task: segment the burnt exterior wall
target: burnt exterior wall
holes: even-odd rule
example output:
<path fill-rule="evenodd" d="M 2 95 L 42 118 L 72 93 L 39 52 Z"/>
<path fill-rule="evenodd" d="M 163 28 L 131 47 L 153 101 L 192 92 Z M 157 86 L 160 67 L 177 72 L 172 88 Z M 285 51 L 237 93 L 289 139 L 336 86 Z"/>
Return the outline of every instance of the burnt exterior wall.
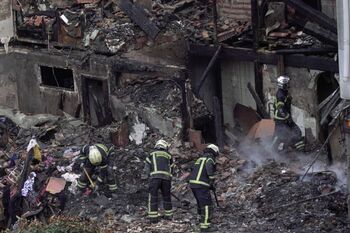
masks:
<path fill-rule="evenodd" d="M 82 89 L 81 76 L 83 75 L 98 79 L 108 79 L 109 73 L 108 68 L 108 64 L 104 63 L 102 59 L 90 59 L 85 63 L 83 53 L 76 56 L 55 55 L 44 52 L 37 52 L 21 50 L 14 53 L 4 55 L 0 55 L 0 76 L 1 80 L 0 91 L 0 105 L 18 109 L 23 112 L 32 114 L 47 113 L 57 115 L 61 115 L 65 112 L 73 116 L 82 116 L 82 95 L 81 97 Z M 73 73 L 74 85 L 74 90 L 57 87 L 42 85 L 40 66 L 55 67 L 65 69 L 71 69 Z"/>
<path fill-rule="evenodd" d="M 61 115 L 63 111 L 69 114 L 74 115 L 75 110 L 80 101 L 77 88 L 78 86 L 77 73 L 78 67 L 62 57 L 45 54 L 37 54 L 31 52 L 27 53 L 16 53 L 16 71 L 18 91 L 18 96 L 19 108 L 22 112 L 34 114 L 43 113 L 47 113 L 57 115 Z M 41 80 L 40 66 L 46 66 L 66 69 L 67 68 L 73 70 L 73 74 L 75 78 L 75 91 L 66 90 L 59 88 L 46 86 L 42 85 Z"/>
<path fill-rule="evenodd" d="M 11 108 L 18 108 L 17 88 L 16 75 L 16 59 L 14 55 L 12 54 L 1 54 L 0 52 L 0 102 L 3 106 Z"/>

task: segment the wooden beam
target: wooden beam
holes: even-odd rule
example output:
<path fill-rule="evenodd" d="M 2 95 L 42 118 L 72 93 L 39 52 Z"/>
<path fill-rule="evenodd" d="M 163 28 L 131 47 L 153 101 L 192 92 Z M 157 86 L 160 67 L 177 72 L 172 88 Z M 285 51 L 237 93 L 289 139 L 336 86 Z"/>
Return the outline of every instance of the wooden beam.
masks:
<path fill-rule="evenodd" d="M 278 76 L 286 74 L 285 73 L 284 57 L 283 55 L 278 55 L 277 68 L 277 74 Z"/>
<path fill-rule="evenodd" d="M 222 149 L 224 148 L 223 129 L 222 120 L 222 116 L 221 105 L 218 97 L 216 96 L 213 97 L 214 114 L 215 128 L 216 138 L 216 142 L 220 149 Z"/>
<path fill-rule="evenodd" d="M 336 21 L 330 18 L 325 14 L 317 10 L 316 10 L 302 1 L 300 0 L 284 0 L 285 3 L 292 7 L 296 9 L 297 14 L 300 14 L 311 21 L 316 23 L 325 28 L 335 33 L 337 33 L 337 26 Z"/>
<path fill-rule="evenodd" d="M 331 58 L 323 56 L 307 56 L 300 54 L 292 54 L 284 56 L 284 60 L 285 66 L 294 67 L 307 68 L 317 70 L 335 72 L 335 73 L 339 72 L 338 62 Z M 228 59 L 240 61 L 247 61 L 256 62 L 264 64 L 268 64 L 277 65 L 278 61 L 278 55 L 272 52 L 258 51 L 256 52 L 251 49 L 239 48 L 227 47 L 223 47 L 221 52 L 219 56 L 220 59 Z M 213 56 L 217 50 L 217 47 L 211 46 L 190 44 L 188 47 L 190 55 L 196 57 L 196 56 L 203 57 L 213 57 Z"/>
<path fill-rule="evenodd" d="M 268 119 L 270 118 L 265 108 L 263 103 L 253 87 L 250 82 L 248 82 L 247 87 L 249 91 L 254 99 L 256 103 L 258 111 L 259 111 L 260 115 L 263 119 Z"/>
<path fill-rule="evenodd" d="M 196 94 L 199 95 L 200 90 L 205 81 L 208 74 L 209 73 L 216 62 L 216 61 L 219 56 L 220 52 L 222 48 L 222 46 L 219 46 L 216 51 L 214 55 L 211 59 L 209 63 L 201 77 L 200 81 L 196 89 Z"/>
<path fill-rule="evenodd" d="M 301 48 L 299 49 L 283 49 L 275 50 L 276 54 L 286 55 L 289 54 L 295 54 L 312 55 L 323 54 L 332 53 L 336 53 L 339 51 L 335 48 Z"/>
<path fill-rule="evenodd" d="M 134 22 L 151 38 L 154 40 L 160 31 L 160 29 L 149 19 L 145 10 L 135 3 L 133 3 L 129 0 L 121 0 L 119 4 L 119 6 L 123 12 L 125 12 L 131 19 Z"/>
<path fill-rule="evenodd" d="M 256 0 L 251 0 L 251 22 L 253 34 L 253 47 L 255 50 L 259 48 L 259 16 L 258 5 L 258 1 Z"/>
<path fill-rule="evenodd" d="M 331 45 L 336 46 L 338 45 L 337 36 L 337 34 L 323 28 L 318 25 L 318 24 L 308 21 L 305 25 L 303 31 L 307 34 L 311 35 L 315 37 L 321 41 Z"/>

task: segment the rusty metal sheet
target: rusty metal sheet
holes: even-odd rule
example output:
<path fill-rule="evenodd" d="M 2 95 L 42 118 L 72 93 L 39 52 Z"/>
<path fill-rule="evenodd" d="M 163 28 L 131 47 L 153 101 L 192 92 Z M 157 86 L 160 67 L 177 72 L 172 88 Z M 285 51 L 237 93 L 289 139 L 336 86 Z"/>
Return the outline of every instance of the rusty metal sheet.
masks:
<path fill-rule="evenodd" d="M 243 131 L 243 133 L 247 134 L 253 125 L 259 121 L 261 119 L 260 118 L 256 111 L 253 109 L 249 107 L 247 107 L 241 104 L 237 103 L 233 111 L 235 120 L 238 122 L 241 127 Z"/>
<path fill-rule="evenodd" d="M 255 124 L 250 130 L 247 136 L 247 138 L 252 139 L 259 139 L 273 136 L 275 131 L 275 124 L 274 120 L 270 119 L 263 119 Z"/>

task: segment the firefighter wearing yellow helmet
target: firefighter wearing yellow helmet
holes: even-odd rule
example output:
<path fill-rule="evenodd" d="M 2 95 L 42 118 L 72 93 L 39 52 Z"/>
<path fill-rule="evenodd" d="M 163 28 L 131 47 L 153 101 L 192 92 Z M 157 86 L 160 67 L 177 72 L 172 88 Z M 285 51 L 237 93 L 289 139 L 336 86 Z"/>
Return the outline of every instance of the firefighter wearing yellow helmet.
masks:
<path fill-rule="evenodd" d="M 211 224 L 211 219 L 213 206 L 211 197 L 210 190 L 215 190 L 214 185 L 214 177 L 216 170 L 215 163 L 215 159 L 219 152 L 219 147 L 213 144 L 209 144 L 195 163 L 190 176 L 190 187 L 192 191 L 197 202 L 197 211 L 200 218 L 200 228 L 201 232 L 208 232 L 217 231 L 216 227 Z"/>
<path fill-rule="evenodd" d="M 145 170 L 146 174 L 150 177 L 149 186 L 148 212 L 148 216 L 151 222 L 155 223 L 159 221 L 158 206 L 158 191 L 160 190 L 163 198 L 164 216 L 166 219 L 171 220 L 173 215 L 172 205 L 171 198 L 171 184 L 173 159 L 171 154 L 168 151 L 169 145 L 166 141 L 161 139 L 157 141 L 155 145 L 155 149 L 146 159 L 145 166 Z"/>
<path fill-rule="evenodd" d="M 110 192 L 114 192 L 117 188 L 114 172 L 113 173 L 111 162 L 112 158 L 115 154 L 113 147 L 109 148 L 102 144 L 97 144 L 93 145 L 86 145 L 82 147 L 81 151 L 81 155 L 79 159 L 83 164 L 81 175 L 78 181 L 78 187 L 82 190 L 86 189 L 91 181 L 90 181 L 93 174 L 98 170 L 99 170 L 97 177 L 98 182 L 102 184 L 106 182 Z"/>

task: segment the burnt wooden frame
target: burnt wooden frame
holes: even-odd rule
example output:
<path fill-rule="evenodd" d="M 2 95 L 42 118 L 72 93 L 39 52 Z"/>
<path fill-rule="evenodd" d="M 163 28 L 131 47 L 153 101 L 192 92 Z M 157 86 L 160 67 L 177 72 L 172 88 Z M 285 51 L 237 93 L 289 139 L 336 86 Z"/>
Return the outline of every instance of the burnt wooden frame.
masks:
<path fill-rule="evenodd" d="M 285 54 L 284 57 L 284 62 L 285 66 L 295 67 L 300 68 L 306 68 L 324 71 L 328 71 L 338 73 L 339 71 L 338 63 L 333 58 L 322 56 L 308 56 L 300 54 Z M 257 62 L 263 64 L 278 65 L 278 56 L 280 55 L 274 52 L 256 51 L 252 49 L 241 48 L 227 47 L 223 47 L 218 59 L 229 59 L 239 61 L 246 61 Z M 194 44 L 188 44 L 189 52 L 190 56 L 208 57 L 212 57 L 218 48 L 214 46 L 209 46 Z"/>

